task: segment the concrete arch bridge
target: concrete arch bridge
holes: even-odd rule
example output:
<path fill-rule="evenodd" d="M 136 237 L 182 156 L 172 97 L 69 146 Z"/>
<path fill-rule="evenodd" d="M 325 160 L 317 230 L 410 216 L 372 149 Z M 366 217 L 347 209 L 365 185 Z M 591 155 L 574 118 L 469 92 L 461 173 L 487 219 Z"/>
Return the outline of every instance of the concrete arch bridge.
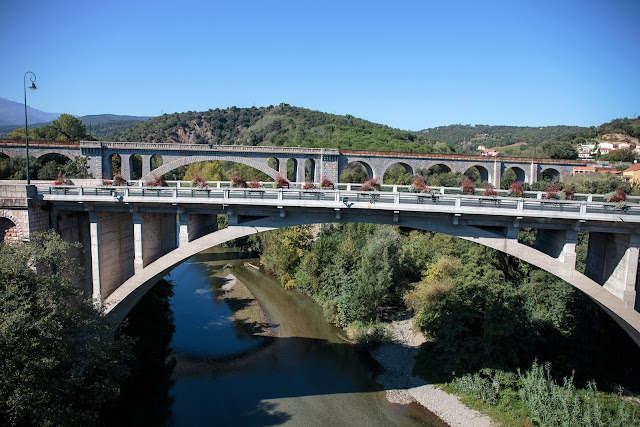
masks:
<path fill-rule="evenodd" d="M 419 169 L 427 169 L 437 166 L 442 170 L 463 173 L 471 168 L 476 168 L 483 180 L 499 188 L 502 175 L 509 170 L 513 171 L 520 182 L 535 183 L 543 173 L 553 177 L 569 177 L 575 165 L 585 165 L 583 161 L 457 155 L 345 150 L 326 148 L 309 148 L 225 145 L 145 143 L 141 142 L 49 141 L 32 141 L 30 145 L 30 155 L 40 157 L 49 154 L 59 154 L 72 158 L 79 155 L 87 157 L 90 173 L 96 178 L 113 178 L 112 160 L 115 155 L 119 157 L 123 179 L 131 180 L 134 156 L 142 163 L 141 174 L 143 180 L 151 181 L 179 167 L 197 162 L 211 160 L 230 161 L 248 165 L 273 178 L 279 173 L 286 176 L 288 163 L 293 165 L 295 182 L 306 181 L 305 169 L 310 170 L 310 180 L 317 182 L 326 177 L 337 183 L 342 172 L 348 165 L 358 162 L 365 168 L 369 176 L 383 183 L 385 172 L 390 168 L 397 165 L 404 167 L 407 172 L 413 174 Z M 4 140 L 0 142 L 0 153 L 10 157 L 24 156 L 24 141 Z"/>
<path fill-rule="evenodd" d="M 580 201 L 553 201 L 535 198 L 483 197 L 439 192 L 431 195 L 397 192 L 364 192 L 348 190 L 255 189 L 211 188 L 207 189 L 130 187 L 22 186 L 4 199 L 5 212 L 27 211 L 34 218 L 48 218 L 49 226 L 62 235 L 64 240 L 83 242 L 84 250 L 74 255 L 85 268 L 85 277 L 78 279 L 86 295 L 103 302 L 110 314 L 122 319 L 149 288 L 177 264 L 199 251 L 235 238 L 272 229 L 304 224 L 340 222 L 364 222 L 395 225 L 445 233 L 482 244 L 524 260 L 561 278 L 588 295 L 608 312 L 640 346 L 640 316 L 637 292 L 640 239 L 640 205 L 635 197 L 627 206 L 599 201 L 596 195 L 580 195 Z M 575 270 L 577 231 L 586 231 L 590 235 L 585 275 Z M 518 230 L 522 227 L 537 228 L 537 241 L 534 248 L 518 242 Z M 229 228 L 217 230 L 217 214 L 228 214 Z M 26 206 L 9 208 L 13 199 L 26 202 Z M 32 230 L 27 222 L 21 230 Z M 46 203 L 47 210 L 40 209 Z"/>

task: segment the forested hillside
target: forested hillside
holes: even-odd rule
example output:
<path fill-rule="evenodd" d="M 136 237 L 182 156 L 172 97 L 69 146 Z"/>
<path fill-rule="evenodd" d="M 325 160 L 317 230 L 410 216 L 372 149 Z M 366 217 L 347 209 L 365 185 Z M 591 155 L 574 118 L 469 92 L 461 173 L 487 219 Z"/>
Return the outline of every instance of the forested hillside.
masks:
<path fill-rule="evenodd" d="M 155 118 L 113 135 L 114 140 L 177 143 L 235 144 L 316 147 L 329 147 L 351 149 L 368 149 L 413 152 L 452 152 L 451 148 L 446 144 L 409 131 L 404 131 L 377 124 L 348 115 L 342 116 L 281 104 L 279 106 L 219 109 L 202 112 L 176 113 Z"/>
<path fill-rule="evenodd" d="M 484 145 L 488 148 L 504 146 L 522 142 L 530 144 L 538 144 L 570 132 L 574 133 L 586 130 L 587 128 L 572 126 L 521 127 L 517 126 L 464 125 L 457 124 L 422 130 L 417 133 L 428 137 L 445 142 L 457 148 L 457 151 L 475 152 L 478 145 Z"/>

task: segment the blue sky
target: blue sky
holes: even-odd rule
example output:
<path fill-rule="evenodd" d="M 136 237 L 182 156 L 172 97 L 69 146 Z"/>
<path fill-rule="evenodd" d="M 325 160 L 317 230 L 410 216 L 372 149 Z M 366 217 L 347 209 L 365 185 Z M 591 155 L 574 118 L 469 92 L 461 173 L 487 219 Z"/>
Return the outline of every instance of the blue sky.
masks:
<path fill-rule="evenodd" d="M 145 115 L 224 108 L 287 104 L 338 114 L 348 114 L 401 129 L 416 130 L 454 123 L 535 126 L 563 124 L 589 126 L 640 113 L 640 0 L 445 1 L 217 1 L 34 1 L 0 0 L 0 54 L 0 96 L 23 103 L 22 77 L 26 71 L 36 72 L 38 91 L 28 93 L 29 106 L 45 111 L 82 115 L 103 113 Z"/>

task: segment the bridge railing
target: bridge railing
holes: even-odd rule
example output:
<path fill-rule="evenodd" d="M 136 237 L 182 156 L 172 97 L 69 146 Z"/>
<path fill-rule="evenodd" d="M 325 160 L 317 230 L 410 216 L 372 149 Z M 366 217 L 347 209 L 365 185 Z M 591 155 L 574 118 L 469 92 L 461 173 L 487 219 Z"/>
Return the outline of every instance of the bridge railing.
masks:
<path fill-rule="evenodd" d="M 586 200 L 561 200 L 537 198 L 525 198 L 452 194 L 441 191 L 429 193 L 387 192 L 370 191 L 314 189 L 310 190 L 294 189 L 211 187 L 200 188 L 194 187 L 128 187 L 106 186 L 90 187 L 68 186 L 38 186 L 38 196 L 46 200 L 77 200 L 112 201 L 185 202 L 205 202 L 209 200 L 214 203 L 236 203 L 247 204 L 259 201 L 263 204 L 277 204 L 281 202 L 317 202 L 349 207 L 376 204 L 382 204 L 399 208 L 422 205 L 431 205 L 437 208 L 450 207 L 456 209 L 495 209 L 525 212 L 530 216 L 535 216 L 537 212 L 558 212 L 582 214 L 599 214 L 616 213 L 616 216 L 629 215 L 640 217 L 640 205 L 636 196 L 630 203 L 609 203 L 595 200 L 591 197 Z"/>
<path fill-rule="evenodd" d="M 464 193 L 461 187 L 428 186 L 427 189 L 430 195 L 432 193 L 455 195 L 463 195 Z M 574 201 L 598 201 L 605 202 L 608 196 L 607 194 L 574 193 Z M 392 185 L 382 184 L 379 192 L 410 193 L 411 185 Z M 333 189 L 336 190 L 357 191 L 363 185 L 359 183 L 335 183 Z M 233 187 L 233 181 L 206 181 L 208 188 L 229 188 Z M 541 199 L 545 199 L 546 195 L 546 191 L 523 191 L 524 198 Z M 192 181 L 165 181 L 169 187 L 188 188 L 192 187 Z M 276 188 L 274 181 L 259 181 L 262 188 L 269 189 Z M 290 182 L 288 188 L 302 190 L 306 183 L 300 182 Z M 509 190 L 499 189 L 494 189 L 499 197 L 512 197 Z M 640 203 L 640 196 L 626 196 L 628 203 Z M 473 196 L 482 196 L 485 191 L 485 188 L 473 188 Z M 138 181 L 129 181 L 129 186 L 144 186 L 147 181 L 140 180 Z M 320 184 L 316 182 L 315 186 L 319 188 Z"/>

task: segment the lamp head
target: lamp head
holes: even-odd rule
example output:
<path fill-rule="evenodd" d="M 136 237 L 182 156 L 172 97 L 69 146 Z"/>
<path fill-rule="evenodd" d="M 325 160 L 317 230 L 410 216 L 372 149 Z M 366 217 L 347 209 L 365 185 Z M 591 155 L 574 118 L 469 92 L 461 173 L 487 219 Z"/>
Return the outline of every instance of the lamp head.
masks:
<path fill-rule="evenodd" d="M 30 87 L 29 85 L 29 89 L 34 90 L 38 89 L 37 88 L 34 82 L 32 80 Z"/>

